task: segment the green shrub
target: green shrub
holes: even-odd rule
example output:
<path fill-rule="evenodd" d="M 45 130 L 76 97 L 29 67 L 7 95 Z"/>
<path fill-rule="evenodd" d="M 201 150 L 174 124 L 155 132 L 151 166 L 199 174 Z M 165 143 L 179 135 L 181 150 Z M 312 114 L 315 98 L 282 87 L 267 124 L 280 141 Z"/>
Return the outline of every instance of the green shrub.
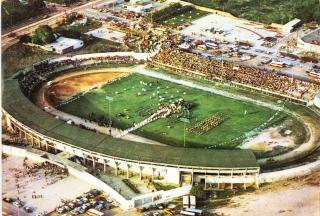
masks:
<path fill-rule="evenodd" d="M 54 42 L 56 39 L 54 35 L 54 33 L 51 27 L 47 25 L 42 25 L 37 28 L 34 35 L 34 39 L 37 43 L 38 44 L 46 44 Z"/>
<path fill-rule="evenodd" d="M 194 9 L 194 7 L 189 5 L 185 6 L 183 6 L 179 3 L 173 3 L 169 5 L 169 6 L 157 11 L 149 13 L 145 17 L 147 21 L 160 22 L 169 18 L 173 16 L 181 14 Z"/>
<path fill-rule="evenodd" d="M 190 191 L 190 195 L 192 195 L 196 197 L 197 199 L 202 200 L 206 199 L 206 191 L 204 189 L 204 185 L 199 184 L 197 185 L 192 186 L 191 190 Z"/>

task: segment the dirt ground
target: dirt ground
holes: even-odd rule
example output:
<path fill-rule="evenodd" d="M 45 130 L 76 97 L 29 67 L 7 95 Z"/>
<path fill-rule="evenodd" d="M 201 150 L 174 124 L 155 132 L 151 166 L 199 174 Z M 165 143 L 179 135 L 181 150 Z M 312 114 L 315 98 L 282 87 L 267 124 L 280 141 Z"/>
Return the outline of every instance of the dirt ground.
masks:
<path fill-rule="evenodd" d="M 57 206 L 61 204 L 61 200 L 65 200 L 72 199 L 94 188 L 94 185 L 89 184 L 86 182 L 71 175 L 60 178 L 58 175 L 45 175 L 46 170 L 40 169 L 36 172 L 31 174 L 21 175 L 17 179 L 17 174 L 26 172 L 26 166 L 23 165 L 24 158 L 10 155 L 7 157 L 2 159 L 2 192 L 3 196 L 14 198 L 19 197 L 22 202 L 27 206 L 32 207 L 34 210 L 33 215 L 46 212 L 47 213 L 53 211 Z M 16 208 L 11 204 L 6 206 L 6 215 L 11 215 L 10 212 Z M 28 159 L 27 164 L 28 166 L 32 166 L 39 163 L 39 162 Z M 37 198 L 33 198 L 32 195 L 37 195 Z"/>
<path fill-rule="evenodd" d="M 76 74 L 78 73 L 67 74 L 63 76 L 60 76 L 52 81 L 52 83 L 48 87 L 48 96 L 54 104 L 59 102 L 68 100 L 80 93 L 85 92 L 91 89 L 96 87 L 113 81 L 117 79 L 127 75 L 127 73 L 121 72 L 109 72 L 105 73 L 94 70 L 95 71 L 88 71 L 84 74 Z"/>
<path fill-rule="evenodd" d="M 295 139 L 291 136 L 285 136 L 285 137 L 280 134 L 280 128 L 276 127 L 272 127 L 267 129 L 263 131 L 256 137 L 250 141 L 245 143 L 241 148 L 246 149 L 251 149 L 255 151 L 265 152 L 274 150 L 275 148 L 280 147 L 292 148 L 295 147 L 294 140 Z"/>
<path fill-rule="evenodd" d="M 281 182 L 275 183 L 261 187 L 260 189 L 253 193 L 246 194 L 232 198 L 230 205 L 214 210 L 217 215 L 230 216 L 236 215 L 241 216 L 250 216 L 254 215 L 265 216 L 272 216 L 276 215 L 287 216 L 320 216 L 320 171 L 307 177 Z"/>

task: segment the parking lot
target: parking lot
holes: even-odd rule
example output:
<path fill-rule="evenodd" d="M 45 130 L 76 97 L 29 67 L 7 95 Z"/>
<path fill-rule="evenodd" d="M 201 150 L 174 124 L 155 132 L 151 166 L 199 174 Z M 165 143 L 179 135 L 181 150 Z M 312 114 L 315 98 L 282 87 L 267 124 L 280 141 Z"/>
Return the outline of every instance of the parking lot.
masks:
<path fill-rule="evenodd" d="M 94 186 L 72 176 L 63 173 L 60 167 L 45 165 L 36 161 L 26 160 L 23 157 L 9 156 L 2 159 L 3 167 L 2 174 L 3 198 L 6 203 L 7 214 L 10 215 L 10 211 L 18 212 L 18 207 L 20 212 L 27 212 L 33 215 L 42 215 L 51 212 L 65 200 L 70 200 L 94 188 Z"/>
<path fill-rule="evenodd" d="M 247 20 L 221 16 L 216 14 L 212 14 L 193 21 L 192 25 L 188 26 L 181 31 L 181 34 L 184 35 L 184 41 L 179 47 L 204 56 L 215 59 L 236 62 L 250 66 L 270 70 L 275 70 L 293 77 L 301 79 L 315 79 L 308 75 L 307 71 L 311 71 L 313 67 L 317 67 L 317 64 L 300 60 L 298 56 L 295 57 L 285 54 L 287 50 L 279 49 L 281 47 L 287 47 L 287 41 L 295 38 L 296 32 L 285 36 L 278 30 L 265 28 L 262 24 L 251 22 Z"/>
<path fill-rule="evenodd" d="M 265 41 L 261 38 L 270 37 L 276 37 L 278 34 L 278 32 L 269 30 L 264 28 L 262 24 L 258 24 L 245 20 L 228 17 L 221 16 L 216 14 L 211 14 L 196 20 L 191 24 L 194 24 L 182 30 L 181 33 L 184 35 L 196 35 L 202 37 L 206 39 L 213 39 L 215 38 L 233 43 L 237 41 L 248 41 L 255 47 L 260 47 Z"/>

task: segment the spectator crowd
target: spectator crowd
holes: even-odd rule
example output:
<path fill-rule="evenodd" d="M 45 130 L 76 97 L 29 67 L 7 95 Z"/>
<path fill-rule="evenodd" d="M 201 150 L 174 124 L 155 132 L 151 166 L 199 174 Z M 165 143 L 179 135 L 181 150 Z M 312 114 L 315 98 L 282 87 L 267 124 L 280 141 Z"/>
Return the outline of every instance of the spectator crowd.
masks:
<path fill-rule="evenodd" d="M 202 57 L 196 54 L 191 53 L 175 49 L 164 49 L 153 58 L 154 63 L 171 67 L 179 71 L 192 71 L 198 74 L 201 74 L 208 79 L 213 79 L 231 83 L 237 84 L 268 91 L 287 96 L 294 97 L 294 98 L 308 101 L 313 99 L 316 94 L 320 91 L 320 84 L 316 83 L 299 80 L 294 78 L 279 74 L 275 72 L 263 70 L 230 62 L 224 62 Z"/>
<path fill-rule="evenodd" d="M 19 80 L 21 89 L 25 95 L 29 97 L 34 89 L 40 84 L 45 81 L 49 79 L 51 76 L 57 72 L 63 71 L 67 69 L 77 68 L 78 69 L 81 67 L 87 68 L 89 66 L 84 66 L 89 64 L 92 66 L 96 66 L 102 64 L 110 64 L 114 63 L 121 64 L 128 64 L 143 63 L 137 60 L 131 56 L 101 56 L 99 57 L 85 57 L 73 59 L 69 58 L 64 59 L 59 61 L 51 62 L 47 61 L 43 61 L 34 65 L 33 66 L 33 70 L 25 75 L 20 76 Z"/>

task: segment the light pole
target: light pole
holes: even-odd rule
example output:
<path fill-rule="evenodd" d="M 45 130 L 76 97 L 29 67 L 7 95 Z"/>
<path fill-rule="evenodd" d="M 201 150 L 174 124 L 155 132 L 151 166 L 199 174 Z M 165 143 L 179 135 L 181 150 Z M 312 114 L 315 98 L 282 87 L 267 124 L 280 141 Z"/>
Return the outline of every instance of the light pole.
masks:
<path fill-rule="evenodd" d="M 189 119 L 185 118 L 180 118 L 180 121 L 184 123 L 184 147 L 186 147 L 186 133 L 185 135 L 186 129 L 186 123 L 190 123 Z"/>
<path fill-rule="evenodd" d="M 112 125 L 111 116 L 111 102 L 113 101 L 113 97 L 107 96 L 106 95 L 106 100 L 108 100 L 108 109 L 109 123 L 109 131 L 111 137 L 111 123 Z"/>

